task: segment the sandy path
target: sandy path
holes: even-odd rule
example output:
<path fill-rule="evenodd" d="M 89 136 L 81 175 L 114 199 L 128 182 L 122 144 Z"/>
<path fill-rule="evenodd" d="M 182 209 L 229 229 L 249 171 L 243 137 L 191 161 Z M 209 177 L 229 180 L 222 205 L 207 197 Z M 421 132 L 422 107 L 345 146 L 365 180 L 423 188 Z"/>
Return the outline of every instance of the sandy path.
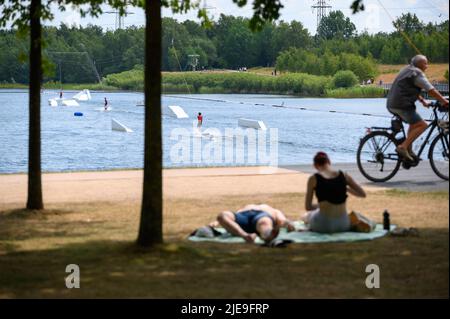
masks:
<path fill-rule="evenodd" d="M 176 169 L 164 170 L 163 174 L 164 192 L 164 198 L 207 198 L 211 196 L 264 194 L 297 193 L 305 192 L 307 178 L 310 174 L 287 169 L 263 167 L 239 167 L 235 168 L 216 168 Z M 116 201 L 141 201 L 143 170 L 128 170 L 126 171 L 87 172 L 59 173 L 49 173 L 43 174 L 43 194 L 45 203 Z M 27 174 L 12 174 L 10 175 L 0 175 L 0 204 L 8 204 L 17 203 L 22 204 L 26 202 Z"/>

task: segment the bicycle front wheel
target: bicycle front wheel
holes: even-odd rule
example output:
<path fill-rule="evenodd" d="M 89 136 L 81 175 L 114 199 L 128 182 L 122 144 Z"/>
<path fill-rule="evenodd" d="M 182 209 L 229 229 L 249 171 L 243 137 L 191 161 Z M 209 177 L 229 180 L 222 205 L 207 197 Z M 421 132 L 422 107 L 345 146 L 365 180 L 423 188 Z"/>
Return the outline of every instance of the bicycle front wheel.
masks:
<path fill-rule="evenodd" d="M 383 131 L 376 131 L 365 136 L 361 141 L 357 153 L 357 164 L 360 171 L 364 177 L 373 182 L 384 182 L 389 180 L 396 174 L 400 167 L 401 162 L 396 151 L 397 142 L 391 134 Z"/>
<path fill-rule="evenodd" d="M 449 136 L 448 132 L 441 134 L 437 135 L 433 141 L 430 147 L 429 160 L 430 158 L 430 164 L 434 172 L 441 178 L 448 181 L 449 179 Z"/>

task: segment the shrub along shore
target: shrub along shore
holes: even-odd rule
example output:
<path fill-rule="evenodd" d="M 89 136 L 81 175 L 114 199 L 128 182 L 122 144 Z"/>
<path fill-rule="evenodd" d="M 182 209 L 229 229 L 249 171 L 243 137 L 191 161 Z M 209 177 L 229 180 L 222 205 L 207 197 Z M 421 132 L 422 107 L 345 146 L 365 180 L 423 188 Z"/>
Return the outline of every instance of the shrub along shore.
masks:
<path fill-rule="evenodd" d="M 385 96 L 385 91 L 381 88 L 370 86 L 364 86 L 336 87 L 334 78 L 330 76 L 319 76 L 302 73 L 289 73 L 276 76 L 242 72 L 207 72 L 163 72 L 163 93 L 170 94 L 266 94 L 292 95 L 303 97 L 355 98 L 379 98 Z M 117 90 L 144 91 L 143 70 L 136 68 L 131 70 L 106 76 L 101 83 L 91 84 L 63 84 L 62 88 L 66 90 L 79 90 L 87 88 L 93 90 Z M 47 82 L 42 87 L 46 89 L 60 89 L 62 85 L 56 82 Z M 0 84 L 0 88 L 25 88 L 27 86 L 11 84 Z"/>

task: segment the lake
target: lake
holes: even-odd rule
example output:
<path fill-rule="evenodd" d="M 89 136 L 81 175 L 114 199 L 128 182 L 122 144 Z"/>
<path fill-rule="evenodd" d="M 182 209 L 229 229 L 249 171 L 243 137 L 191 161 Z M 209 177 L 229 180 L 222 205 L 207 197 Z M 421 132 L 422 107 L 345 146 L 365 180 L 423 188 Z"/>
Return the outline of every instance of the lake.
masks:
<path fill-rule="evenodd" d="M 390 116 L 385 107 L 385 99 L 340 99 L 302 98 L 272 95 L 210 94 L 206 95 L 163 95 L 162 100 L 163 108 L 177 104 L 190 116 L 186 120 L 163 115 L 163 166 L 167 168 L 174 167 L 187 167 L 306 164 L 311 162 L 313 155 L 320 150 L 328 152 L 333 162 L 354 163 L 359 140 L 365 133 L 367 126 L 389 126 Z M 127 169 L 143 167 L 144 122 L 144 107 L 138 105 L 143 101 L 143 94 L 135 92 L 91 92 L 91 101 L 80 102 L 80 106 L 49 106 L 47 99 L 57 97 L 58 91 L 49 90 L 42 93 L 41 123 L 42 135 L 42 170 L 50 172 L 61 171 Z M 28 143 L 28 94 L 26 90 L 0 90 L 0 173 L 18 173 L 27 171 Z M 237 121 L 241 118 L 263 121 L 268 130 L 239 129 Z M 111 119 L 115 119 L 134 131 L 129 134 L 111 130 Z M 203 113 L 204 122 L 201 133 L 195 129 L 197 112 Z M 102 111 L 104 96 L 108 99 L 111 110 L 107 112 Z M 427 119 L 430 115 L 430 111 L 419 106 L 420 113 Z M 71 97 L 76 91 L 64 91 L 64 97 Z M 74 116 L 74 112 L 81 112 L 84 116 Z"/>

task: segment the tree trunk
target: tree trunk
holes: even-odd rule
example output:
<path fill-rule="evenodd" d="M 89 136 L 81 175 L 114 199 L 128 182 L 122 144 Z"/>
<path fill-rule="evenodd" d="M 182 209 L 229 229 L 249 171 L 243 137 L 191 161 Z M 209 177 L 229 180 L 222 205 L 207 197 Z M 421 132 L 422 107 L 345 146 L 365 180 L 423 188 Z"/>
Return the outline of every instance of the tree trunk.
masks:
<path fill-rule="evenodd" d="M 161 10 L 161 0 L 147 0 L 145 9 L 146 19 L 145 42 L 145 76 L 144 81 L 145 105 L 144 178 L 140 225 L 137 243 L 141 246 L 150 246 L 163 242 L 162 225 L 162 211 L 163 207 L 162 188 L 162 148 L 161 125 Z"/>
<path fill-rule="evenodd" d="M 29 145 L 28 168 L 28 190 L 27 209 L 43 209 L 41 170 L 41 147 L 40 124 L 40 95 L 42 74 L 41 57 L 41 25 L 40 16 L 41 0 L 31 0 L 30 9 L 30 65 L 29 100 Z"/>

